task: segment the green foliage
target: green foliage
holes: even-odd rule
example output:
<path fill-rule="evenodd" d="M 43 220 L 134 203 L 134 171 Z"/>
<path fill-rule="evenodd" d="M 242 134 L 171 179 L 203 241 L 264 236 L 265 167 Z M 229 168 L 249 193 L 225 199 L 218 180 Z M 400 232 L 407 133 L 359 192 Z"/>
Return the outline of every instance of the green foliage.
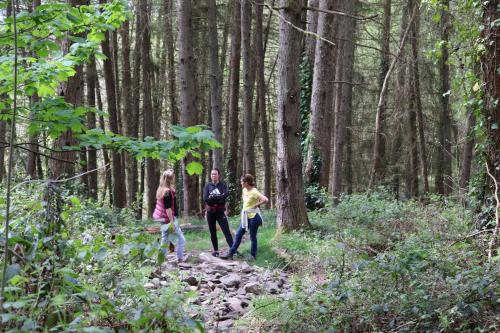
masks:
<path fill-rule="evenodd" d="M 285 299 L 265 296 L 255 301 L 252 319 L 262 325 L 264 330 L 275 326 L 286 332 L 376 332 L 385 331 L 410 332 L 433 331 L 465 331 L 478 332 L 498 330 L 500 291 L 498 280 L 500 269 L 498 265 L 484 265 L 484 241 L 463 238 L 473 228 L 472 214 L 453 202 L 447 202 L 440 198 L 434 198 L 425 206 L 415 202 L 399 202 L 391 200 L 388 193 L 373 192 L 344 197 L 337 207 L 326 210 L 312 212 L 309 217 L 316 230 L 281 234 L 274 244 L 275 251 L 288 261 L 290 267 L 299 273 L 293 282 L 294 294 Z"/>
<path fill-rule="evenodd" d="M 161 263 L 160 247 L 157 239 L 144 232 L 145 225 L 135 220 L 131 210 L 113 211 L 100 207 L 93 202 L 83 202 L 66 192 L 58 193 L 64 199 L 59 226 L 48 226 L 51 222 L 45 218 L 47 207 L 42 204 L 44 194 L 37 186 L 27 190 L 17 191 L 13 197 L 10 245 L 16 255 L 8 270 L 5 307 L 6 311 L 1 316 L 2 328 L 9 332 L 48 331 L 89 332 L 109 332 L 116 329 L 129 332 L 149 331 L 156 332 L 180 331 L 185 332 L 200 332 L 204 329 L 185 313 L 185 299 L 194 295 L 184 292 L 184 286 L 174 274 L 170 277 L 168 287 L 152 290 L 144 287 L 156 265 Z"/>
<path fill-rule="evenodd" d="M 84 63 L 96 52 L 104 38 L 104 31 L 118 28 L 127 18 L 128 14 L 126 1 L 116 0 L 108 4 L 74 7 L 68 4 L 60 3 L 45 4 L 37 7 L 33 12 L 21 11 L 17 16 L 18 71 L 18 95 L 27 97 L 36 94 L 40 97 L 52 97 L 61 83 L 66 81 L 75 74 L 75 67 Z M 0 61 L 0 95 L 5 93 L 12 94 L 14 89 L 14 75 L 13 71 L 14 63 L 14 39 L 13 18 L 8 16 L 0 27 L 0 47 L 8 51 L 2 53 Z M 66 39 L 71 41 L 69 49 L 63 50 L 60 43 L 54 41 Z M 12 103 L 12 99 L 6 99 L 4 107 L 8 106 Z M 103 54 L 96 55 L 102 58 Z"/>
<path fill-rule="evenodd" d="M 333 201 L 331 197 L 326 189 L 321 187 L 318 184 L 315 183 L 308 185 L 305 189 L 306 206 L 308 210 L 313 210 L 320 209 L 325 207 Z"/>

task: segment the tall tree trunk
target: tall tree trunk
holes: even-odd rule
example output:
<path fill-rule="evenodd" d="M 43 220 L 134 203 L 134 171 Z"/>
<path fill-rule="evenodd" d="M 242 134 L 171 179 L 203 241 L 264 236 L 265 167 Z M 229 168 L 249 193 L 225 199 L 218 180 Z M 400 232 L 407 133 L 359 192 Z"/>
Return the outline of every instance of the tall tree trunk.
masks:
<path fill-rule="evenodd" d="M 265 54 L 263 36 L 263 6 L 255 6 L 256 14 L 256 25 L 255 23 L 257 67 L 258 69 L 257 77 L 259 93 L 258 94 L 258 107 L 260 118 L 260 124 L 264 163 L 264 193 L 269 199 L 271 196 L 271 157 L 269 137 L 266 108 L 266 93 L 265 70 Z"/>
<path fill-rule="evenodd" d="M 422 173 L 422 177 L 424 185 L 424 192 L 429 193 L 428 171 L 427 150 L 424 133 L 425 131 L 425 126 L 424 122 L 420 86 L 419 54 L 420 22 L 420 0 L 416 0 L 414 4 L 415 11 L 415 17 L 411 33 L 412 61 L 411 65 L 413 68 L 413 75 L 412 79 L 414 84 L 415 101 L 416 112 L 418 124 L 418 135 L 420 146 L 420 164 Z"/>
<path fill-rule="evenodd" d="M 39 147 L 38 143 L 39 139 L 39 134 L 29 134 L 29 143 L 28 147 L 31 150 L 27 152 L 26 173 L 30 179 L 37 179 L 37 170 L 36 170 Z M 41 5 L 41 0 L 34 0 L 31 5 L 30 12 L 31 12 Z M 34 94 L 30 99 L 30 104 L 32 105 L 40 100 L 37 94 Z M 34 114 L 32 111 L 30 114 L 30 120 L 33 118 Z"/>
<path fill-rule="evenodd" d="M 419 195 L 419 184 L 418 180 L 419 166 L 417 135 L 417 122 L 416 124 L 417 113 L 416 109 L 418 104 L 417 100 L 418 98 L 415 83 L 415 78 L 414 67 L 411 63 L 407 72 L 409 73 L 408 78 L 408 101 L 409 103 L 407 116 L 408 132 L 407 130 L 409 155 L 409 167 L 407 170 L 407 176 L 408 192 L 413 199 Z M 410 6 L 411 9 L 414 6 Z"/>
<path fill-rule="evenodd" d="M 168 78 L 169 84 L 168 89 L 170 110 L 171 116 L 171 120 L 172 124 L 179 124 L 179 112 L 177 104 L 177 93 L 176 80 L 175 57 L 175 46 L 173 28 L 174 12 L 172 0 L 165 1 L 167 8 L 167 18 L 165 28 L 166 42 L 167 46 L 168 58 Z"/>
<path fill-rule="evenodd" d="M 243 111 L 244 115 L 243 128 L 243 173 L 255 174 L 255 161 L 253 127 L 252 116 L 253 85 L 252 72 L 254 67 L 252 65 L 251 38 L 251 31 L 252 9 L 250 0 L 241 0 L 241 51 L 243 67 L 243 82 L 244 86 L 243 93 Z"/>
<path fill-rule="evenodd" d="M 311 108 L 311 115 L 309 129 L 309 135 L 310 141 L 308 149 L 305 171 L 306 179 L 306 183 L 313 183 L 318 182 L 320 186 L 328 188 L 330 168 L 331 138 L 331 126 L 334 101 L 333 90 L 333 83 L 335 76 L 336 48 L 332 44 L 319 39 L 316 44 L 313 82 L 312 85 Z M 321 11 L 318 15 L 318 35 L 327 40 L 332 41 L 335 35 L 334 26 L 334 16 Z M 320 0 L 319 5 L 321 10 L 334 10 L 339 1 Z"/>
<path fill-rule="evenodd" d="M 61 177 L 74 175 L 75 167 L 77 156 L 77 151 L 59 151 L 65 146 L 72 146 L 76 145 L 76 141 L 71 130 L 68 130 L 57 139 L 54 142 L 54 150 L 51 154 L 51 156 L 56 159 L 51 159 L 49 163 L 50 167 L 49 174 L 49 179 L 57 179 Z M 76 107 L 77 106 L 82 105 L 83 89 L 82 79 L 83 73 L 83 64 L 76 67 L 74 75 L 68 79 L 66 83 L 62 84 L 59 90 L 59 95 L 64 96 L 64 100 Z M 88 4 L 88 0 L 71 0 L 70 5 L 74 7 L 77 7 Z M 62 47 L 63 53 L 69 52 L 70 42 L 69 40 L 65 40 Z"/>
<path fill-rule="evenodd" d="M 240 72 L 241 48 L 241 26 L 240 22 L 241 18 L 240 14 L 241 8 L 239 1 L 234 1 L 231 25 L 231 42 L 229 87 L 228 120 L 226 136 L 228 137 L 228 151 L 226 155 L 227 171 L 227 179 L 229 187 L 229 210 L 230 214 L 236 212 L 236 205 L 239 199 L 237 196 L 239 185 L 237 177 L 237 162 L 239 137 L 238 124 L 238 111 Z"/>
<path fill-rule="evenodd" d="M 473 156 L 475 142 L 474 135 L 474 129 L 476 121 L 475 115 L 473 110 L 468 110 L 467 114 L 466 135 L 466 140 L 465 144 L 463 148 L 462 161 L 462 166 L 460 174 L 460 181 L 459 185 L 460 189 L 460 195 L 463 199 L 467 192 L 470 178 L 471 168 Z"/>
<path fill-rule="evenodd" d="M 216 6 L 216 0 L 206 0 L 208 8 L 207 14 L 208 18 L 210 61 L 210 90 L 211 112 L 211 117 L 212 129 L 215 135 L 215 139 L 220 142 L 222 142 L 222 95 L 221 97 L 222 91 L 220 84 L 222 81 L 222 75 L 219 64 L 218 49 L 218 40 Z M 212 167 L 221 169 L 223 166 L 222 153 L 222 149 L 214 149 Z"/>
<path fill-rule="evenodd" d="M 181 115 L 181 124 L 184 126 L 190 126 L 195 125 L 197 121 L 196 92 L 195 82 L 196 78 L 196 65 L 193 50 L 193 46 L 194 36 L 192 28 L 192 11 L 191 0 L 179 0 L 177 9 L 179 33 L 178 37 L 179 49 L 179 69 L 180 87 Z M 183 159 L 183 190 L 184 212 L 186 216 L 192 216 L 198 214 L 197 180 L 195 176 L 189 176 L 186 170 L 186 165 L 192 161 L 192 157 L 189 156 Z"/>
<path fill-rule="evenodd" d="M 489 170 L 497 181 L 500 179 L 500 105 L 498 102 L 500 99 L 500 76 L 498 72 L 500 61 L 500 28 L 498 24 L 493 24 L 500 19 L 500 13 L 498 9 L 500 5 L 500 0 L 494 0 L 485 3 L 483 17 L 483 21 L 486 28 L 483 33 L 486 40 L 486 50 L 481 61 L 486 89 L 485 100 L 485 114 L 487 135 L 490 142 L 486 150 L 486 159 L 489 166 Z M 495 188 L 493 183 L 488 177 L 489 191 L 490 193 L 494 192 Z"/>
<path fill-rule="evenodd" d="M 107 150 L 103 150 L 103 154 L 104 164 L 107 166 L 105 170 L 104 193 L 102 197 L 102 202 L 104 202 L 106 196 L 106 192 L 110 193 L 109 194 L 109 203 L 112 207 L 113 203 L 112 181 L 111 164 L 109 154 Z M 96 85 L 96 92 L 97 106 L 99 110 L 103 110 L 103 104 L 101 95 L 100 84 L 96 75 L 95 87 Z M 106 131 L 104 117 L 99 115 L 99 126 L 102 131 Z"/>
<path fill-rule="evenodd" d="M 406 82 L 406 68 L 407 64 L 405 60 L 406 56 L 406 38 L 407 38 L 410 26 L 408 20 L 409 11 L 408 10 L 408 4 L 406 3 L 402 7 L 401 24 L 399 31 L 399 51 L 396 58 L 394 58 L 387 73 L 388 76 L 396 65 L 397 66 L 396 81 L 395 102 L 394 125 L 396 128 L 392 130 L 397 134 L 393 135 L 390 166 L 391 166 L 392 182 L 392 189 L 397 200 L 399 197 L 399 193 L 401 174 L 400 162 L 402 151 L 404 132 L 404 125 L 406 102 L 408 98 L 405 82 Z M 379 108 L 381 104 L 379 100 Z"/>
<path fill-rule="evenodd" d="M 121 134 L 119 130 L 117 102 L 116 94 L 115 77 L 113 71 L 112 57 L 110 43 L 110 37 L 109 32 L 105 32 L 105 40 L 101 43 L 103 54 L 108 58 L 103 61 L 104 77 L 105 81 L 107 102 L 109 117 L 109 124 L 111 132 L 118 134 Z M 113 185 L 113 205 L 117 208 L 125 208 L 127 203 L 126 196 L 125 177 L 121 154 L 114 151 L 111 154 L 112 163 Z M 100 5 L 106 3 L 106 0 L 99 0 Z"/>
<path fill-rule="evenodd" d="M 139 8 L 139 14 L 141 22 L 141 51 L 142 73 L 142 83 L 143 105 L 142 113 L 143 117 L 143 132 L 145 137 L 155 137 L 154 125 L 156 120 L 154 116 L 152 101 L 152 81 L 153 71 L 151 59 L 150 17 L 151 9 L 151 3 L 146 0 L 141 0 Z M 156 202 L 156 192 L 158 185 L 159 173 L 158 166 L 158 162 L 150 158 L 146 160 L 147 206 L 147 216 L 151 216 L 153 212 Z"/>
<path fill-rule="evenodd" d="M 450 0 L 441 0 L 443 8 L 441 11 L 441 39 L 442 43 L 441 50 L 441 56 L 439 59 L 439 68 L 441 88 L 439 89 L 440 93 L 441 111 L 439 120 L 438 135 L 438 146 L 436 160 L 435 189 L 438 194 L 447 195 L 452 191 L 451 172 L 451 126 L 450 103 L 449 99 L 450 91 L 450 67 L 448 62 L 449 58 L 449 53 L 450 31 L 451 26 L 449 8 Z"/>
<path fill-rule="evenodd" d="M 304 186 L 302 176 L 302 160 L 300 142 L 300 132 L 301 128 L 299 108 L 300 102 L 299 70 L 301 43 L 302 34 L 291 25 L 300 26 L 304 0 L 289 1 L 285 0 L 280 0 L 281 14 L 279 22 L 279 42 L 278 75 L 279 81 L 278 85 L 277 156 L 277 174 L 276 178 L 277 194 L 277 222 L 280 230 L 293 230 L 310 225 L 307 217 L 304 199 Z"/>
<path fill-rule="evenodd" d="M 141 81 L 141 71 L 142 33 L 142 23 L 139 15 L 136 15 L 135 36 L 135 42 L 133 56 L 132 89 L 132 97 L 133 95 L 132 110 L 133 110 L 128 123 L 132 137 L 139 138 L 140 117 Z M 132 183 L 132 188 L 129 189 L 132 194 L 134 190 L 136 190 L 136 194 L 133 200 L 137 202 L 135 213 L 137 219 L 142 219 L 142 214 L 144 187 L 144 162 L 140 162 L 141 176 L 139 181 L 139 162 L 135 159 L 132 163 L 136 167 L 130 166 L 131 175 L 130 176 Z M 142 133 L 142 138 L 144 138 L 144 133 Z"/>
<path fill-rule="evenodd" d="M 129 21 L 126 21 L 121 28 L 120 32 L 122 43 L 121 53 L 122 57 L 122 77 L 123 117 L 125 130 L 125 134 L 129 137 L 133 138 L 137 138 L 138 134 L 135 111 L 133 104 L 132 75 L 131 71 L 130 54 L 131 50 L 130 43 L 130 31 Z M 128 195 L 128 201 L 130 205 L 137 201 L 138 185 L 138 169 L 137 160 L 129 154 L 125 154 L 125 159 Z M 134 64 L 137 66 L 140 64 Z"/>
<path fill-rule="evenodd" d="M 386 143 L 385 122 L 387 106 L 387 100 L 384 98 L 378 109 L 375 130 L 375 137 L 373 151 L 373 168 L 370 181 L 370 187 L 377 183 L 381 182 L 386 175 L 384 174 L 386 161 Z M 384 14 L 383 19 L 383 23 L 381 33 L 381 57 L 379 79 L 379 93 L 381 96 L 384 88 L 384 82 L 390 67 L 390 59 L 389 55 L 390 49 L 391 13 L 392 0 L 384 0 L 383 5 Z"/>
<path fill-rule="evenodd" d="M 91 58 L 93 59 L 87 64 L 86 69 L 87 97 L 87 105 L 90 107 L 96 107 L 96 88 L 97 74 L 95 58 Z M 88 189 L 90 197 L 96 200 L 98 199 L 98 172 L 94 171 L 88 175 Z M 97 153 L 95 149 L 90 149 L 87 153 L 88 169 L 93 170 L 97 169 Z M 89 112 L 87 115 L 87 127 L 91 129 L 96 127 L 96 114 L 93 112 Z"/>
<path fill-rule="evenodd" d="M 305 55 L 312 69 L 313 69 L 315 58 L 316 41 L 317 37 L 313 35 L 305 35 Z M 307 19 L 306 30 L 314 35 L 317 31 L 318 23 L 318 12 L 315 10 L 307 10 Z M 308 7 L 315 8 L 319 8 L 319 0 L 308 0 Z"/>
<path fill-rule="evenodd" d="M 345 149 L 346 158 L 345 163 L 345 170 L 346 190 L 347 194 L 352 194 L 353 190 L 353 175 L 352 160 L 353 150 L 352 145 L 353 147 L 352 138 L 352 106 L 346 114 L 346 126 Z M 352 103 L 352 96 L 351 98 L 351 105 Z M 351 92 L 352 95 L 352 89 Z"/>
<path fill-rule="evenodd" d="M 356 20 L 345 16 L 342 20 L 342 28 L 344 32 L 342 37 L 345 41 L 339 41 L 339 50 L 337 62 L 337 72 L 341 73 L 340 77 L 336 77 L 338 88 L 337 98 L 338 102 L 335 114 L 335 126 L 332 165 L 333 172 L 331 182 L 331 188 L 334 200 L 338 200 L 342 191 L 342 184 L 343 168 L 342 163 L 344 159 L 343 149 L 345 141 L 346 131 L 346 118 L 348 113 L 352 112 L 352 83 L 354 71 L 354 56 L 355 48 Z M 358 4 L 357 0 L 345 1 L 344 12 L 351 15 L 355 14 Z"/>
<path fill-rule="evenodd" d="M 117 114 L 118 126 L 119 133 L 124 133 L 122 115 L 120 101 L 122 101 L 121 95 L 120 84 L 119 60 L 118 49 L 118 35 L 115 30 L 110 34 L 111 38 L 111 42 L 110 46 L 111 46 L 112 57 L 113 71 L 115 78 L 115 91 L 117 104 L 116 106 L 117 110 Z M 121 155 L 122 159 L 123 161 L 123 155 Z"/>

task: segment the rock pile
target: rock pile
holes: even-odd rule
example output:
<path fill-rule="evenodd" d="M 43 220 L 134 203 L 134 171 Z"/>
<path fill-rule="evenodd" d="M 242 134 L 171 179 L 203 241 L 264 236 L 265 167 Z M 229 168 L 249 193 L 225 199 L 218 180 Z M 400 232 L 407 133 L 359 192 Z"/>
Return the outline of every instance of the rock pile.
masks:
<path fill-rule="evenodd" d="M 234 322 L 250 310 L 250 302 L 255 296 L 266 294 L 286 295 L 290 293 L 290 287 L 287 273 L 267 270 L 260 267 L 252 266 L 245 262 L 237 260 L 231 261 L 226 261 L 202 252 L 195 256 L 191 256 L 187 262 L 176 264 L 173 257 L 169 256 L 167 261 L 162 265 L 161 274 L 154 278 L 144 287 L 151 288 L 160 288 L 168 285 L 167 275 L 178 270 L 181 280 L 186 283 L 187 290 L 197 291 L 197 297 L 191 300 L 190 315 L 195 319 L 202 321 L 209 333 L 228 332 L 236 332 L 233 328 Z"/>

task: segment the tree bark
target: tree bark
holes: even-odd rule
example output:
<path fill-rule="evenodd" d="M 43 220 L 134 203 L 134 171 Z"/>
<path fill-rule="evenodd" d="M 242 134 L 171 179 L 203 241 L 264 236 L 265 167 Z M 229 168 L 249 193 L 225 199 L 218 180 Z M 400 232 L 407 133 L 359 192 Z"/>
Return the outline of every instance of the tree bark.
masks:
<path fill-rule="evenodd" d="M 243 92 L 243 112 L 244 116 L 243 127 L 243 173 L 255 174 L 255 164 L 253 126 L 253 113 L 252 103 L 253 97 L 253 85 L 252 72 L 254 67 L 252 66 L 251 37 L 252 6 L 250 0 L 241 0 L 241 52 L 243 67 L 243 83 L 244 87 Z"/>
<path fill-rule="evenodd" d="M 124 126 L 126 135 L 131 138 L 137 138 L 138 134 L 135 111 L 133 104 L 132 75 L 130 56 L 131 51 L 130 42 L 130 30 L 129 21 L 126 21 L 121 28 L 120 32 L 122 43 L 121 53 L 122 59 L 122 87 Z M 137 197 L 138 189 L 138 171 L 137 160 L 129 154 L 125 154 L 124 159 L 125 159 L 128 195 L 128 200 L 130 206 L 139 199 Z M 134 64 L 137 66 L 140 64 Z"/>
<path fill-rule="evenodd" d="M 96 107 L 96 88 L 97 74 L 95 58 L 91 58 L 93 59 L 87 64 L 86 69 L 87 96 L 87 105 L 90 107 Z M 88 174 L 88 191 L 90 197 L 96 200 L 98 199 L 98 172 L 96 171 Z M 88 170 L 93 170 L 97 169 L 97 151 L 93 149 L 87 151 Z M 96 114 L 93 112 L 89 112 L 87 115 L 87 127 L 90 129 L 96 128 Z"/>
<path fill-rule="evenodd" d="M 438 145 L 436 160 L 435 189 L 437 193 L 444 195 L 449 195 L 452 189 L 451 174 L 451 128 L 450 103 L 449 99 L 450 91 L 450 67 L 448 62 L 449 58 L 449 54 L 450 30 L 451 26 L 449 8 L 450 0 L 441 0 L 443 8 L 441 11 L 441 39 L 442 43 L 441 50 L 441 56 L 438 63 L 441 83 L 440 92 L 441 111 L 439 120 L 438 135 Z"/>
<path fill-rule="evenodd" d="M 113 203 L 112 177 L 111 170 L 111 162 L 109 156 L 108 150 L 103 150 L 103 154 L 104 164 L 107 166 L 105 170 L 104 193 L 102 199 L 103 203 L 106 196 L 106 190 L 109 194 L 109 203 L 112 207 Z M 101 96 L 100 86 L 98 78 L 96 76 L 96 83 L 95 81 L 96 91 L 97 105 L 99 110 L 103 110 L 103 104 Z M 102 131 L 106 131 L 104 117 L 100 115 L 99 120 L 99 125 Z"/>
<path fill-rule="evenodd" d="M 412 61 L 414 89 L 416 106 L 416 113 L 418 124 L 418 135 L 420 146 L 420 164 L 424 186 L 424 192 L 429 193 L 428 171 L 427 150 L 425 139 L 425 127 L 423 115 L 420 86 L 419 54 L 420 22 L 420 0 L 416 0 L 414 5 L 415 11 L 415 17 L 411 33 Z"/>
<path fill-rule="evenodd" d="M 26 172 L 27 176 L 31 179 L 37 179 L 37 171 L 36 169 L 37 165 L 37 161 L 39 149 L 38 141 L 39 141 L 39 134 L 29 134 L 29 147 L 30 151 L 27 152 Z M 30 9 L 30 13 L 42 4 L 40 0 L 32 1 L 32 5 Z M 32 105 L 40 100 L 37 94 L 33 94 L 30 99 L 30 104 Z M 34 116 L 33 112 L 30 112 L 30 121 Z"/>
<path fill-rule="evenodd" d="M 51 156 L 56 159 L 51 159 L 49 163 L 50 167 L 49 172 L 49 179 L 57 179 L 66 176 L 70 176 L 74 174 L 75 170 L 75 165 L 77 157 L 77 151 L 56 151 L 61 149 L 65 146 L 72 146 L 76 145 L 76 141 L 71 130 L 68 130 L 57 139 L 54 142 L 54 151 L 52 151 Z M 83 73 L 83 65 L 80 65 L 75 68 L 75 74 L 69 78 L 67 82 L 62 84 L 59 90 L 59 95 L 64 97 L 65 101 L 73 105 L 74 107 L 82 105 L 83 89 L 82 79 Z M 71 0 L 69 5 L 77 7 L 87 4 L 88 0 Z M 66 53 L 69 51 L 70 43 L 69 39 L 62 42 L 62 52 Z"/>
<path fill-rule="evenodd" d="M 174 12 L 172 0 L 165 1 L 167 7 L 167 18 L 165 28 L 166 41 L 168 54 L 168 71 L 169 79 L 168 77 L 169 85 L 168 89 L 171 120 L 172 124 L 179 124 L 179 112 L 177 104 L 177 93 L 176 80 L 175 57 L 175 46 L 173 30 L 173 18 Z"/>
<path fill-rule="evenodd" d="M 211 112 L 211 117 L 212 129 L 215 135 L 215 139 L 220 142 L 222 142 L 222 95 L 221 97 L 222 92 L 220 84 L 222 81 L 222 75 L 219 63 L 218 50 L 218 39 L 216 7 L 216 0 L 206 0 L 208 8 L 207 12 L 208 18 L 210 62 L 210 90 Z M 222 169 L 223 165 L 222 154 L 222 149 L 213 149 L 213 156 L 212 167 Z"/>
<path fill-rule="evenodd" d="M 279 21 L 279 52 L 277 77 L 279 78 L 278 89 L 277 152 L 277 174 L 276 178 L 277 194 L 277 221 L 279 229 L 284 231 L 298 229 L 309 225 L 304 199 L 304 186 L 302 176 L 302 160 L 300 142 L 300 133 L 301 129 L 299 109 L 300 102 L 299 69 L 302 34 L 289 24 L 300 27 L 301 15 L 305 0 L 290 1 L 286 0 L 280 0 L 280 6 L 284 8 L 280 12 L 282 17 Z"/>
<path fill-rule="evenodd" d="M 142 86 L 143 104 L 142 108 L 143 122 L 143 131 L 145 137 L 155 137 L 155 131 L 154 127 L 157 120 L 154 116 L 152 97 L 152 78 L 154 74 L 152 66 L 151 57 L 150 15 L 151 11 L 151 3 L 146 0 L 141 0 L 139 8 L 139 14 L 141 22 L 141 51 L 142 73 Z M 147 206 L 147 216 L 151 216 L 155 207 L 156 201 L 156 192 L 158 185 L 159 173 L 158 166 L 158 162 L 149 157 L 146 161 Z"/>
<path fill-rule="evenodd" d="M 313 69 L 315 58 L 316 40 L 316 36 L 312 35 L 305 35 L 305 54 L 310 65 L 312 70 Z M 306 29 L 308 32 L 315 33 L 317 32 L 318 22 L 318 12 L 314 10 L 307 11 L 307 16 L 306 21 L 307 19 Z M 319 7 L 319 0 L 308 0 L 308 7 L 317 8 Z"/>
<path fill-rule="evenodd" d="M 309 129 L 309 135 L 310 141 L 308 149 L 305 172 L 306 180 L 307 183 L 313 183 L 318 182 L 320 186 L 328 188 L 329 183 L 331 144 L 331 126 L 334 101 L 333 90 L 333 82 L 335 78 L 336 48 L 323 40 L 317 40 L 316 45 L 315 58 L 311 102 L 311 115 Z M 331 41 L 335 35 L 334 22 L 334 16 L 324 12 L 318 13 L 318 35 L 327 40 Z M 340 2 L 328 0 L 320 0 L 319 5 L 321 10 L 334 10 L 336 5 Z M 319 162 L 315 161 L 319 158 Z"/>
<path fill-rule="evenodd" d="M 236 212 L 236 205 L 239 199 L 237 195 L 239 187 L 237 171 L 237 163 L 239 135 L 238 124 L 238 111 L 240 72 L 241 48 L 241 18 L 240 13 L 241 9 L 239 1 L 234 1 L 231 26 L 231 42 L 230 61 L 229 94 L 228 113 L 229 115 L 226 135 L 228 138 L 228 151 L 226 155 L 227 171 L 227 178 L 230 196 L 229 199 L 229 214 Z"/>
<path fill-rule="evenodd" d="M 265 54 L 263 36 L 263 6 L 255 6 L 256 20 L 255 26 L 256 42 L 257 73 L 258 93 L 258 98 L 257 105 L 260 123 L 264 165 L 264 195 L 270 198 L 271 196 L 271 157 L 269 137 L 266 107 L 266 93 L 265 70 Z"/>
<path fill-rule="evenodd" d="M 342 191 L 343 162 L 344 156 L 343 151 L 346 133 L 346 118 L 348 113 L 352 112 L 352 84 L 349 84 L 353 81 L 354 67 L 355 37 L 356 33 L 356 20 L 345 16 L 342 20 L 343 37 L 344 41 L 339 41 L 339 50 L 337 64 L 338 73 L 341 73 L 340 77 L 336 77 L 336 81 L 346 83 L 338 83 L 338 90 L 334 125 L 335 123 L 332 165 L 333 172 L 331 182 L 331 189 L 334 200 L 338 200 Z M 343 9 L 345 13 L 355 15 L 358 4 L 357 0 L 346 1 Z"/>
<path fill-rule="evenodd" d="M 492 23 L 500 20 L 500 13 L 498 9 L 500 5 L 500 0 L 494 0 L 485 3 L 484 8 L 483 19 L 485 28 L 484 34 L 486 49 L 481 61 L 484 76 L 483 76 L 486 89 L 485 100 L 485 114 L 487 135 L 490 142 L 486 150 L 486 159 L 490 170 L 495 179 L 500 180 L 500 105 L 498 102 L 500 99 L 500 76 L 498 73 L 498 69 L 500 62 L 500 26 Z M 494 193 L 495 186 L 492 181 L 488 180 L 489 190 L 489 194 Z"/>
<path fill-rule="evenodd" d="M 116 94 L 115 77 L 113 71 L 112 57 L 110 43 L 110 36 L 109 32 L 105 32 L 105 39 L 101 44 L 102 50 L 107 59 L 103 61 L 104 77 L 105 81 L 107 102 L 109 117 L 109 124 L 111 132 L 118 134 L 120 134 L 118 120 L 117 98 Z M 123 208 L 127 206 L 124 168 L 122 162 L 121 154 L 114 151 L 111 154 L 112 163 L 113 185 L 113 205 L 117 208 Z M 106 0 L 99 0 L 100 5 L 106 3 Z"/>
<path fill-rule="evenodd" d="M 409 103 L 407 117 L 408 129 L 407 134 L 408 138 L 409 160 L 409 168 L 407 171 L 407 184 L 409 185 L 407 189 L 410 197 L 414 198 L 419 195 L 419 184 L 418 180 L 419 166 L 419 162 L 417 136 L 417 122 L 416 124 L 417 113 L 416 109 L 418 104 L 417 100 L 418 98 L 415 83 L 415 76 L 414 67 L 410 64 L 408 71 L 408 101 Z"/>
<path fill-rule="evenodd" d="M 460 181 L 459 185 L 460 189 L 460 195 L 463 199 L 467 192 L 470 178 L 471 169 L 472 161 L 474 153 L 474 147 L 475 143 L 474 128 L 476 123 L 476 119 L 473 110 L 468 110 L 467 116 L 466 133 L 466 140 L 465 144 L 463 148 L 462 161 L 462 166 L 460 174 Z"/>
<path fill-rule="evenodd" d="M 385 178 L 386 150 L 386 143 L 385 122 L 387 106 L 387 100 L 384 98 L 378 108 L 375 130 L 375 137 L 373 151 L 373 168 L 370 181 L 370 188 L 376 183 L 380 182 Z M 384 89 L 384 82 L 390 67 L 390 60 L 389 56 L 390 48 L 391 11 L 392 0 L 384 0 L 383 5 L 384 14 L 383 17 L 383 23 L 381 33 L 381 57 L 379 79 L 379 93 L 381 96 Z"/>
<path fill-rule="evenodd" d="M 195 77 L 196 73 L 196 65 L 193 50 L 193 43 L 194 37 L 192 29 L 192 11 L 191 0 L 179 0 L 177 9 L 179 33 L 178 37 L 179 49 L 179 67 L 180 89 L 181 115 L 181 124 L 184 126 L 191 126 L 196 124 L 197 118 Z M 183 169 L 184 213 L 187 216 L 192 216 L 198 214 L 197 180 L 195 176 L 189 176 L 186 170 L 186 165 L 192 161 L 192 157 L 189 156 L 183 159 L 182 168 Z"/>

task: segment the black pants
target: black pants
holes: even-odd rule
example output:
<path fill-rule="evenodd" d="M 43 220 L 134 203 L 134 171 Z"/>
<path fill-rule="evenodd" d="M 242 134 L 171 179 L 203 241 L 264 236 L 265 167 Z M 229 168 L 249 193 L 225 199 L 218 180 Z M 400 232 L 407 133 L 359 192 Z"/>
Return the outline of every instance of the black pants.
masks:
<path fill-rule="evenodd" d="M 226 239 L 228 245 L 230 248 L 233 244 L 233 238 L 231 233 L 226 215 L 224 211 L 218 211 L 214 212 L 206 211 L 206 219 L 208 223 L 211 239 L 214 251 L 218 251 L 218 244 L 216 224 L 218 222 L 221 229 Z"/>

